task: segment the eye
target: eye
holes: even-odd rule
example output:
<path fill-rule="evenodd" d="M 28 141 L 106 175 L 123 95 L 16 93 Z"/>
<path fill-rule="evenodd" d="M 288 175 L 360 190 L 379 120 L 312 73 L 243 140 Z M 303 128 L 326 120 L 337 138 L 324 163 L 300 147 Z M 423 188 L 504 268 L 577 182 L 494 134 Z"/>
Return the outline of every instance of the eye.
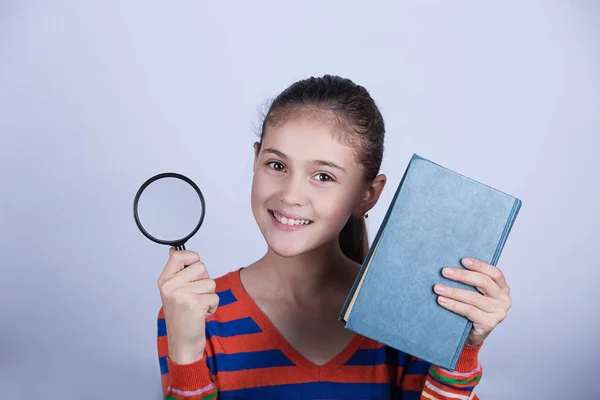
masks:
<path fill-rule="evenodd" d="M 333 177 L 332 177 L 328 174 L 324 173 L 320 173 L 316 175 L 317 179 L 318 180 L 324 182 L 329 182 L 334 181 Z"/>
<path fill-rule="evenodd" d="M 277 171 L 283 171 L 285 168 L 283 164 L 277 161 L 271 161 L 266 163 L 266 165 L 271 166 L 269 167 Z"/>

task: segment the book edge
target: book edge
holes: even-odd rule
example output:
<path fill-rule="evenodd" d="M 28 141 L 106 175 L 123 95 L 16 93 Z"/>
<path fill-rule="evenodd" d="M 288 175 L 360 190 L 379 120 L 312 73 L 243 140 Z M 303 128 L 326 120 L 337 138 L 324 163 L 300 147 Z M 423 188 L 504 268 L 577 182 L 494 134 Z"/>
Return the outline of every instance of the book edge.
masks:
<path fill-rule="evenodd" d="M 519 200 L 516 196 L 485 183 L 476 179 L 470 177 L 466 175 L 455 170 L 451 169 L 433 161 L 423 157 L 415 154 L 412 158 L 417 158 L 435 165 L 445 170 L 456 174 L 468 180 L 487 187 L 488 188 L 507 196 L 511 198 Z"/>
<path fill-rule="evenodd" d="M 512 228 L 513 227 L 522 204 L 522 200 L 515 198 L 513 205 L 507 219 L 503 232 L 499 240 L 498 244 L 491 261 L 490 264 L 496 266 L 506 242 Z M 450 366 L 445 368 L 451 371 L 454 371 L 463 348 L 465 346 L 468 335 L 472 326 L 472 322 L 467 319 L 467 323 L 457 349 L 455 353 Z"/>

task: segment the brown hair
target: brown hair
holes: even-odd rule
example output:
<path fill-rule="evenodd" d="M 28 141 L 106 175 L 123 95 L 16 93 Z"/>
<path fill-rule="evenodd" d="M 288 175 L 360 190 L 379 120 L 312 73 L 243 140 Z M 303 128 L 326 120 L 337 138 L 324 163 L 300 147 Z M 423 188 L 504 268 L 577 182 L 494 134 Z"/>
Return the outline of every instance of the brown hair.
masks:
<path fill-rule="evenodd" d="M 318 78 L 313 77 L 295 82 L 278 95 L 272 102 L 264 118 L 260 132 L 260 145 L 267 125 L 273 126 L 307 113 L 330 117 L 336 125 L 337 139 L 342 143 L 355 148 L 358 160 L 365 168 L 365 181 L 370 182 L 378 175 L 383 157 L 385 129 L 384 120 L 375 102 L 365 88 L 348 79 L 337 76 L 327 75 Z M 364 217 L 356 218 L 351 216 L 339 234 L 340 248 L 347 257 L 359 263 L 363 262 L 369 249 L 368 237 Z"/>

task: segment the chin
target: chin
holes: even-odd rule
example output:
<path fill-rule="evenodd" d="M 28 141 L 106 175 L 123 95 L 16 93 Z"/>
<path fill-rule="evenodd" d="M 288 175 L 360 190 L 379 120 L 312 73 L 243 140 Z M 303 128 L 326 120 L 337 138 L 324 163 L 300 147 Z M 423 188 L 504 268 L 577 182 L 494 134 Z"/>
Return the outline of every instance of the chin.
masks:
<path fill-rule="evenodd" d="M 285 258 L 289 258 L 301 255 L 312 250 L 312 248 L 308 246 L 304 246 L 298 241 L 292 241 L 288 240 L 284 241 L 280 240 L 270 240 L 267 238 L 266 240 L 268 248 L 274 253 L 281 257 Z"/>

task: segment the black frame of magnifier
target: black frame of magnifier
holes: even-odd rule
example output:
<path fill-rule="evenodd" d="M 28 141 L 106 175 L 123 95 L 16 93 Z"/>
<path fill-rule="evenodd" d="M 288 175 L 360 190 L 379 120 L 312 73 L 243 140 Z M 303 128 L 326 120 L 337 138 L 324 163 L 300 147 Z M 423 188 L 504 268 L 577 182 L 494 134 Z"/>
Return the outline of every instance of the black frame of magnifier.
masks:
<path fill-rule="evenodd" d="M 136 224 L 142 233 L 149 239 L 157 243 L 172 246 L 179 250 L 185 250 L 185 244 L 200 228 L 203 222 L 206 210 L 204 197 L 198 186 L 190 179 L 182 174 L 171 172 L 157 174 L 145 181 L 139 189 L 134 199 L 133 208 L 134 216 Z M 162 178 L 175 178 L 183 180 L 192 186 L 200 198 L 202 209 L 201 215 L 198 223 L 192 232 L 183 238 L 175 240 L 164 240 L 156 238 L 147 232 L 143 227 L 139 219 L 138 210 L 138 205 L 139 199 L 143 191 L 152 183 Z"/>

